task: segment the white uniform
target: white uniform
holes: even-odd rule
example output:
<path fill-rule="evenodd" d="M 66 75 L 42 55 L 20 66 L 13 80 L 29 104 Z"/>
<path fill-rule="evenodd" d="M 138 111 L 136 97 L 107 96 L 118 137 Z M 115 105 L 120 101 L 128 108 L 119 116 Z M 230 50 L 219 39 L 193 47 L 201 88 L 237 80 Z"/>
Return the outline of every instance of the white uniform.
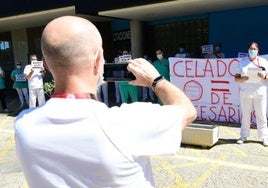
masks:
<path fill-rule="evenodd" d="M 254 106 L 255 113 L 258 132 L 259 137 L 263 139 L 268 138 L 267 119 L 266 115 L 267 107 L 267 85 L 266 81 L 260 79 L 260 81 L 246 82 L 240 83 L 240 102 L 242 113 L 241 131 L 240 133 L 241 137 L 246 137 L 246 138 L 250 136 L 250 128 L 251 116 L 252 106 Z M 240 63 L 238 64 L 238 68 L 237 73 L 242 75 L 247 75 L 250 68 L 257 68 L 264 67 L 267 74 L 268 71 L 268 63 L 266 59 L 258 57 L 257 65 L 251 62 L 248 57 L 242 59 Z"/>
<path fill-rule="evenodd" d="M 124 104 L 120 107 L 115 107 L 109 108 L 103 103 L 90 99 L 73 99 L 51 98 L 45 105 L 34 109 L 28 109 L 19 114 L 15 122 L 15 132 L 17 153 L 27 180 L 30 187 L 46 188 L 51 187 L 62 187 L 97 188 L 106 187 L 143 188 L 154 187 L 154 183 L 150 164 L 149 155 L 163 155 L 174 154 L 179 150 L 181 139 L 181 129 L 182 119 L 179 107 L 170 106 L 161 106 L 157 104 L 145 103 L 141 103 Z"/>
<path fill-rule="evenodd" d="M 28 78 L 29 97 L 29 108 L 36 107 L 36 99 L 38 99 L 38 104 L 41 105 L 45 103 L 45 98 L 43 86 L 43 80 L 42 76 L 40 72 L 40 69 L 34 69 L 33 68 L 34 72 L 29 80 Z M 26 66 L 24 69 L 24 75 L 28 75 L 31 71 L 32 67 L 31 65 L 26 65 Z"/>

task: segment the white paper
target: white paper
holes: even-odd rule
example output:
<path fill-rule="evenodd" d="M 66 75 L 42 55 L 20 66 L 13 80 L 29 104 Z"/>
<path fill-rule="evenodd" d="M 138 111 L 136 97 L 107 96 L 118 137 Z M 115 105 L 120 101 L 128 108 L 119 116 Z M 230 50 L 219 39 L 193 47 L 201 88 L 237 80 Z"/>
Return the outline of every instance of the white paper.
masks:
<path fill-rule="evenodd" d="M 257 74 L 263 70 L 260 68 L 248 68 L 246 76 L 250 77 L 249 78 L 246 82 L 251 83 L 258 83 L 262 81 L 262 80 Z"/>
<path fill-rule="evenodd" d="M 16 77 L 16 81 L 19 81 L 17 82 L 22 81 L 26 81 L 26 79 L 24 75 L 25 74 L 18 74 L 14 77 Z"/>
<path fill-rule="evenodd" d="M 43 68 L 43 61 L 32 61 L 31 64 L 32 68 L 36 68 L 40 69 Z"/>

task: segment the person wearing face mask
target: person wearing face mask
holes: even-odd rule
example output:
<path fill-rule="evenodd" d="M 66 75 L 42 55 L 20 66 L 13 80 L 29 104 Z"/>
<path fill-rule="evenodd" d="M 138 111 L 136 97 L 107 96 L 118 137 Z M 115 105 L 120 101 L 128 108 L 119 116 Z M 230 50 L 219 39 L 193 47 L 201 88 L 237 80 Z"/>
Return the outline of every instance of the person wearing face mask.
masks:
<path fill-rule="evenodd" d="M 238 144 L 243 144 L 247 140 L 250 135 L 250 130 L 251 116 L 252 106 L 254 106 L 255 113 L 256 117 L 256 122 L 258 131 L 258 135 L 263 141 L 263 146 L 268 146 L 268 133 L 266 112 L 267 110 L 267 85 L 266 81 L 268 80 L 267 74 L 268 68 L 268 64 L 267 60 L 259 56 L 259 45 L 255 42 L 250 42 L 248 50 L 248 57 L 242 59 L 238 66 L 237 72 L 234 78 L 236 82 L 240 83 L 240 104 L 242 115 L 241 128 L 240 133 L 240 137 L 237 141 Z M 254 77 L 254 79 L 251 78 Z"/>
<path fill-rule="evenodd" d="M 178 53 L 175 54 L 175 57 L 184 58 L 190 58 L 191 57 L 190 53 L 186 51 L 186 48 L 184 43 L 181 43 L 179 47 L 179 49 Z"/>
<path fill-rule="evenodd" d="M 208 53 L 204 55 L 204 58 L 212 59 L 225 58 L 225 53 L 222 52 L 221 48 L 221 46 L 222 48 L 221 43 L 217 43 L 214 45 L 214 49 L 213 53 Z"/>
<path fill-rule="evenodd" d="M 162 55 L 164 54 L 162 50 L 163 49 L 158 49 L 154 52 L 156 52 L 156 55 L 157 59 L 153 62 L 153 66 L 157 69 L 160 74 L 161 75 L 165 77 L 165 79 L 170 80 L 169 63 L 168 59 L 167 59 Z"/>
<path fill-rule="evenodd" d="M 225 58 L 225 52 L 224 54 L 221 50 L 221 44 L 220 43 L 216 43 L 214 49 L 213 55 L 216 56 L 213 58 Z"/>
<path fill-rule="evenodd" d="M 44 104 L 45 102 L 45 96 L 43 86 L 43 78 L 45 75 L 45 69 L 44 67 L 40 68 L 36 68 L 32 67 L 32 61 L 37 61 L 37 57 L 35 54 L 31 54 L 29 60 L 30 58 L 29 64 L 25 66 L 24 71 L 25 78 L 28 80 L 29 96 L 29 108 L 31 108 L 36 107 L 37 103 L 37 100 L 39 106 Z"/>
<path fill-rule="evenodd" d="M 16 65 L 16 69 L 13 70 L 10 76 L 13 81 L 14 81 L 13 86 L 14 90 L 15 88 L 19 97 L 20 103 L 20 107 L 23 107 L 25 105 L 24 100 L 28 106 L 29 104 L 28 87 L 28 83 L 26 78 L 25 77 L 22 66 L 21 62 L 18 62 Z"/>
<path fill-rule="evenodd" d="M 169 63 L 168 59 L 167 59 L 162 55 L 164 54 L 162 49 L 158 49 L 155 51 L 157 59 L 153 62 L 153 65 L 159 73 L 159 74 L 169 81 L 170 80 L 170 76 Z M 163 103 L 161 101 L 158 97 L 158 103 L 161 104 Z"/>
<path fill-rule="evenodd" d="M 121 98 L 121 102 L 124 103 L 128 103 L 129 99 L 129 95 L 131 99 L 131 102 L 137 102 L 138 100 L 138 90 L 137 86 L 130 85 L 127 81 L 120 81 L 119 84 L 118 83 Z M 122 54 L 124 55 L 122 56 L 127 56 L 131 54 L 126 50 L 123 50 Z M 120 62 L 120 60 L 119 59 L 119 63 L 127 63 L 125 62 Z"/>

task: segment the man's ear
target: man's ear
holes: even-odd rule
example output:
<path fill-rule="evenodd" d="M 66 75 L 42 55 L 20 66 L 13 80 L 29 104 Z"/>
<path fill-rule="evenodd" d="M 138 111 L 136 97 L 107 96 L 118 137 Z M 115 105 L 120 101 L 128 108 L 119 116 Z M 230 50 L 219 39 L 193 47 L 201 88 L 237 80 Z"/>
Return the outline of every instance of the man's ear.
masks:
<path fill-rule="evenodd" d="M 44 57 L 42 57 L 43 65 L 45 68 L 46 69 L 50 72 L 50 70 L 48 66 Z"/>
<path fill-rule="evenodd" d="M 103 51 L 97 51 L 96 55 L 95 53 L 95 57 L 94 68 L 97 70 L 99 70 L 103 68 L 99 66 L 103 66 L 103 60 L 104 62 L 103 55 Z"/>

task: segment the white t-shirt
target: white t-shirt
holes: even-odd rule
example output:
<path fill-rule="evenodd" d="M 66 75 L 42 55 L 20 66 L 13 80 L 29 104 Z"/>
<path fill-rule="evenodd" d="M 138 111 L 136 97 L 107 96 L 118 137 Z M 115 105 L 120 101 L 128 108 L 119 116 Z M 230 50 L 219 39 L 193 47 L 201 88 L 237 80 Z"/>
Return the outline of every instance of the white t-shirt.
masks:
<path fill-rule="evenodd" d="M 261 81 L 256 83 L 246 82 L 248 81 L 240 83 L 240 95 L 243 97 L 252 97 L 250 98 L 256 97 L 260 97 L 262 98 L 267 96 L 267 85 L 266 81 L 260 79 Z M 268 64 L 267 60 L 261 57 L 257 57 L 258 59 L 257 63 L 256 65 L 250 61 L 248 57 L 244 57 L 238 64 L 237 70 L 236 72 L 242 75 L 247 75 L 248 70 L 251 68 L 255 68 L 264 67 L 266 74 L 268 71 Z"/>
<path fill-rule="evenodd" d="M 149 155 L 164 155 L 175 154 L 179 149 L 181 141 L 181 123 L 182 125 L 181 109 L 174 106 L 161 106 L 157 104 L 145 103 L 140 102 L 129 104 L 124 104 L 120 107 L 115 107 L 109 108 L 103 103 L 90 99 L 73 99 L 51 98 L 44 106 L 33 109 L 28 109 L 19 114 L 15 121 L 15 132 L 17 153 L 27 180 L 30 187 L 46 188 L 59 187 L 88 187 L 92 188 L 109 187 L 143 188 L 154 187 L 154 183 L 150 164 Z"/>
<path fill-rule="evenodd" d="M 39 68 L 33 68 L 34 72 L 32 75 L 30 79 L 28 79 L 28 85 L 29 89 L 34 89 L 43 88 L 43 79 Z M 24 69 L 24 75 L 28 75 L 31 71 L 32 67 L 31 65 L 26 65 Z"/>

